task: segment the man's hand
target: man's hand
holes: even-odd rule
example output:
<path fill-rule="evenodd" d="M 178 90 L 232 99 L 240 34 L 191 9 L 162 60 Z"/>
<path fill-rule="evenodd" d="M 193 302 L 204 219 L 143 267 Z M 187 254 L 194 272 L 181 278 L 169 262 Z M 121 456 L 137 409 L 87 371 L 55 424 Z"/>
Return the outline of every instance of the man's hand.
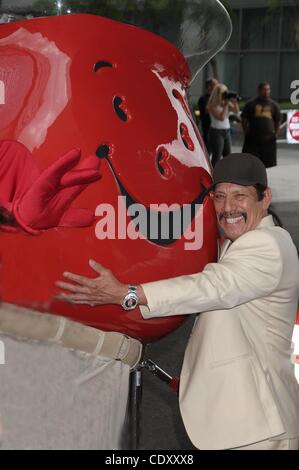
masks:
<path fill-rule="evenodd" d="M 58 299 L 61 300 L 76 304 L 86 304 L 92 306 L 108 304 L 116 304 L 120 305 L 128 290 L 128 284 L 123 284 L 115 277 L 111 271 L 93 260 L 89 260 L 89 266 L 99 275 L 95 278 L 90 278 L 64 271 L 63 276 L 73 282 L 72 283 L 61 281 L 57 281 L 56 285 L 61 288 L 69 292 L 70 293 L 62 293 L 58 295 Z"/>

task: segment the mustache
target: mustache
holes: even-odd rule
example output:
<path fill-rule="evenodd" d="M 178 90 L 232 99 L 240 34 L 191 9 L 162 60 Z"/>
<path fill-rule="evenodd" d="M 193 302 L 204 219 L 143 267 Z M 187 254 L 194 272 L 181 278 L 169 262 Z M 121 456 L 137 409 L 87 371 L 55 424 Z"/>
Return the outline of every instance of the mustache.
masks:
<path fill-rule="evenodd" d="M 223 218 L 234 218 L 241 217 L 241 215 L 244 219 L 246 223 L 247 219 L 247 215 L 246 212 L 221 212 L 219 216 L 219 221 L 220 223 Z"/>

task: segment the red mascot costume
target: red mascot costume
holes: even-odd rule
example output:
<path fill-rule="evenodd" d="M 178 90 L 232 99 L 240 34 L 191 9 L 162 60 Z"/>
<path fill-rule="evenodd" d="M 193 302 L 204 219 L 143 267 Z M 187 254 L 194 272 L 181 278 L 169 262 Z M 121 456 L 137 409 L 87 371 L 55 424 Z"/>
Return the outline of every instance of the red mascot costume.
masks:
<path fill-rule="evenodd" d="M 119 306 L 98 307 L 68 304 L 58 299 L 55 284 L 65 270 L 88 276 L 95 275 L 87 263 L 92 257 L 111 269 L 124 282 L 144 282 L 199 271 L 216 257 L 216 226 L 212 203 L 204 192 L 211 183 L 210 168 L 201 139 L 187 104 L 186 91 L 197 69 L 191 59 L 189 65 L 179 50 L 167 41 L 142 29 L 91 15 L 67 15 L 14 22 L 0 25 L 0 159 L 1 301 L 0 330 L 7 357 L 13 357 L 12 363 L 2 368 L 0 404 L 3 448 L 117 448 L 126 407 L 129 370 L 140 361 L 141 345 L 167 335 L 184 320 L 179 316 L 143 321 L 138 308 L 128 313 Z M 219 49 L 220 44 L 204 56 L 205 61 Z M 170 223 L 179 217 L 179 233 Z M 140 207 L 144 208 L 143 219 L 140 214 Z"/>

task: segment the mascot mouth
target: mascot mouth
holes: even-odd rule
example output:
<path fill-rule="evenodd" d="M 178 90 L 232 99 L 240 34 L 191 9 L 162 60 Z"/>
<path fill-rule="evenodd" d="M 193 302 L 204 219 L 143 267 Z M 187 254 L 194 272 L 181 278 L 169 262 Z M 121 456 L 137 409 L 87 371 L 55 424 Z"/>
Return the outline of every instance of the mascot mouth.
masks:
<path fill-rule="evenodd" d="M 134 199 L 122 183 L 117 175 L 109 158 L 109 146 L 105 144 L 98 147 L 96 154 L 99 158 L 104 158 L 107 162 L 116 180 L 122 195 L 125 201 L 127 212 L 134 223 L 138 231 L 149 241 L 160 246 L 167 246 L 173 243 L 182 237 L 190 224 L 191 224 L 204 200 L 208 193 L 208 189 L 199 183 L 201 187 L 199 193 L 192 202 L 183 206 L 179 206 L 176 210 L 163 211 L 159 210 L 154 210 L 150 207 L 146 207 Z M 146 214 L 146 223 L 142 224 L 135 220 L 139 217 L 137 215 L 133 216 L 132 213 L 136 213 L 135 207 L 142 206 Z M 183 214 L 188 206 L 188 213 Z M 164 226 L 166 221 L 167 227 Z M 153 222 L 155 226 L 153 229 Z"/>

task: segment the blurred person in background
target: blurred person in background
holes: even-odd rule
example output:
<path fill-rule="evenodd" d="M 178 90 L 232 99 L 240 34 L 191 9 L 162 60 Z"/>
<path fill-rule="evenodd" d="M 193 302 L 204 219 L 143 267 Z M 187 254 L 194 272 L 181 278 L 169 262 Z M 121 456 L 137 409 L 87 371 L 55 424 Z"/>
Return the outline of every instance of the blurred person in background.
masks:
<path fill-rule="evenodd" d="M 231 153 L 231 139 L 229 115 L 230 112 L 239 113 L 239 107 L 237 102 L 237 98 L 230 98 L 229 96 L 227 87 L 223 84 L 219 83 L 214 88 L 209 99 L 207 106 L 207 110 L 210 114 L 211 124 L 209 132 L 209 143 L 212 156 L 211 162 L 213 167 L 220 159 L 222 155 L 224 157 Z"/>
<path fill-rule="evenodd" d="M 277 165 L 277 142 L 276 142 L 280 127 L 281 117 L 279 106 L 275 101 L 270 98 L 271 89 L 269 83 L 263 82 L 258 85 L 258 93 L 257 97 L 251 100 L 246 103 L 242 113 L 242 125 L 244 133 L 244 137 L 243 152 L 247 153 L 251 153 L 261 159 L 266 168 L 272 167 Z"/>
<path fill-rule="evenodd" d="M 210 78 L 206 80 L 205 85 L 206 93 L 199 98 L 198 103 L 198 108 L 200 113 L 199 116 L 199 120 L 201 123 L 202 134 L 205 145 L 207 149 L 208 153 L 210 153 L 209 139 L 208 138 L 211 122 L 209 113 L 206 108 L 211 94 L 214 88 L 218 84 L 218 80 L 214 78 Z"/>

